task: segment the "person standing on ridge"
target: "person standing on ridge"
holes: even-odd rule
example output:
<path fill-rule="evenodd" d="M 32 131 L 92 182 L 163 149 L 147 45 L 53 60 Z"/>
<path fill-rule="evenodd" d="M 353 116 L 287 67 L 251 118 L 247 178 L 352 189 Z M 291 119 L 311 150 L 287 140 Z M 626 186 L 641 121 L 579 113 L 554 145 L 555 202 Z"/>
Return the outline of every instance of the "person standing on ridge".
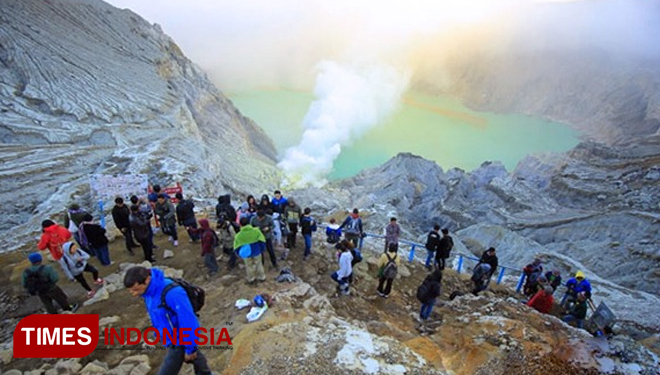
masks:
<path fill-rule="evenodd" d="M 300 222 L 301 229 L 301 233 L 304 239 L 305 247 L 304 252 L 304 256 L 303 260 L 307 260 L 311 254 L 312 240 L 312 233 L 316 231 L 317 229 L 316 221 L 314 219 L 311 215 L 311 209 L 308 207 L 306 207 L 303 212 Z"/>
<path fill-rule="evenodd" d="M 128 206 L 124 202 L 123 198 L 119 197 L 114 199 L 115 204 L 112 210 L 112 214 L 113 220 L 116 226 L 120 231 L 124 237 L 125 241 L 126 250 L 130 255 L 134 255 L 133 248 L 138 246 L 135 242 L 133 236 L 132 230 L 130 224 L 129 218 L 130 214 L 130 210 Z"/>
<path fill-rule="evenodd" d="M 397 252 L 398 248 L 395 243 L 391 243 L 387 253 L 382 254 L 378 263 L 379 275 L 379 281 L 377 291 L 380 296 L 387 299 L 391 291 L 393 281 L 396 276 L 398 268 L 400 264 L 399 258 Z"/>
<path fill-rule="evenodd" d="M 388 252 L 390 248 L 390 244 L 395 244 L 398 250 L 399 235 L 400 237 L 401 230 L 400 226 L 399 226 L 395 217 L 391 217 L 389 223 L 385 229 L 385 252 Z"/>
<path fill-rule="evenodd" d="M 449 232 L 446 228 L 442 230 L 442 237 L 439 242 L 437 251 L 436 252 L 436 261 L 440 270 L 444 270 L 446 265 L 446 259 L 448 259 L 453 248 L 454 244 L 453 240 L 451 236 L 449 236 Z"/>
<path fill-rule="evenodd" d="M 302 210 L 297 204 L 294 198 L 290 198 L 284 212 L 284 216 L 287 222 L 289 231 L 286 248 L 290 250 L 294 248 L 296 244 L 296 238 L 300 221 L 302 214 Z M 288 255 L 288 252 L 285 250 L 285 259 Z"/>
<path fill-rule="evenodd" d="M 427 250 L 427 256 L 425 264 L 425 267 L 430 270 L 436 265 L 435 259 L 435 255 L 439 245 L 440 241 L 440 236 L 439 232 L 440 230 L 440 226 L 436 224 L 427 236 L 427 238 L 425 246 Z M 433 260 L 433 266 L 431 263 Z"/>
<path fill-rule="evenodd" d="M 274 237 L 275 245 L 279 247 L 284 247 L 283 236 L 282 232 L 283 232 L 281 225 L 286 206 L 287 206 L 288 202 L 287 198 L 283 197 L 280 190 L 275 190 L 273 199 L 272 197 L 271 206 L 273 211 L 274 229 L 273 233 Z"/>
<path fill-rule="evenodd" d="M 363 223 L 360 216 L 357 208 L 354 208 L 351 214 L 344 220 L 340 226 L 340 229 L 346 228 L 344 232 L 344 235 L 346 239 L 352 242 L 355 248 L 359 248 L 359 244 L 364 232 L 363 231 Z"/>
<path fill-rule="evenodd" d="M 156 268 L 148 269 L 138 265 L 127 270 L 124 279 L 124 285 L 133 297 L 140 297 L 144 300 L 145 306 L 153 326 L 159 333 L 159 337 L 163 338 L 167 349 L 157 375 L 174 375 L 178 374 L 184 362 L 193 364 L 195 375 L 212 375 L 205 356 L 198 348 L 194 341 L 193 333 L 200 326 L 187 293 L 183 287 L 179 285 L 168 287 L 174 281 L 165 277 L 164 272 Z M 188 339 L 181 334 L 173 336 L 173 332 L 179 332 L 184 329 L 188 329 Z M 169 335 L 165 335 L 165 331 L 169 331 Z"/>

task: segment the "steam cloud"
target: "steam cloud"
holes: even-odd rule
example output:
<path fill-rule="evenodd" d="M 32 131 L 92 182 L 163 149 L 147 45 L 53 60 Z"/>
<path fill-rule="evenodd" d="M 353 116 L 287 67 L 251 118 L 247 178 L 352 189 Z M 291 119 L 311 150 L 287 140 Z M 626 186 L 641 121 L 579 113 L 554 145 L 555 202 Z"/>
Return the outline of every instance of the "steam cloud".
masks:
<path fill-rule="evenodd" d="M 343 147 L 382 121 L 396 109 L 401 97 L 408 85 L 409 75 L 390 65 L 382 64 L 353 64 L 345 67 L 332 60 L 319 64 L 319 73 L 314 93 L 318 99 L 312 103 L 303 121 L 304 130 L 300 144 L 286 150 L 283 160 L 278 164 L 288 177 L 285 183 L 293 186 L 322 185 L 326 183 L 325 177 L 331 172 L 334 161 L 340 154 Z"/>

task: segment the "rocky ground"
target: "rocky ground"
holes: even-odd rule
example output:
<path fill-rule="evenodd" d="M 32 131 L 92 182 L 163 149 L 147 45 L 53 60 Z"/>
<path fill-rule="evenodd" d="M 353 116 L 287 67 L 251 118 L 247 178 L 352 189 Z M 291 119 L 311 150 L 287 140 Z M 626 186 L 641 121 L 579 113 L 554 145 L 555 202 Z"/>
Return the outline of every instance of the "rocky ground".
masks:
<path fill-rule="evenodd" d="M 206 354 L 216 374 L 358 374 L 362 373 L 375 374 L 539 374 L 548 372 L 562 374 L 654 374 L 660 351 L 657 341 L 651 338 L 642 344 L 620 334 L 609 338 L 594 338 L 586 332 L 569 327 L 553 316 L 540 314 L 519 303 L 520 296 L 508 288 L 497 286 L 477 297 L 468 294 L 449 302 L 448 297 L 453 290 L 468 292 L 470 279 L 451 270 L 445 272 L 441 301 L 434 311 L 429 330 L 420 330 L 416 318 L 419 306 L 414 294 L 417 286 L 428 272 L 418 264 L 403 264 L 389 299 L 383 299 L 375 293 L 376 256 L 381 243 L 370 242 L 365 252 L 365 260 L 355 268 L 357 280 L 350 296 L 338 296 L 329 274 L 336 269 L 333 249 L 324 247 L 321 235 L 315 239 L 313 256 L 307 261 L 302 261 L 302 240 L 281 266 L 288 265 L 299 280 L 294 283 L 278 283 L 274 280 L 279 272 L 267 265 L 267 281 L 256 286 L 245 285 L 243 269 L 227 271 L 225 258 L 221 261 L 222 271 L 213 278 L 206 277 L 197 244 L 190 244 L 181 230 L 181 245 L 174 249 L 163 235 L 156 235 L 158 265 L 171 274 L 180 274 L 207 290 L 207 302 L 201 313 L 201 326 L 228 329 L 233 344 L 230 349 L 207 350 Z M 155 374 L 164 353 L 137 346 L 128 350 L 107 350 L 102 339 L 93 354 L 80 360 L 32 360 L 11 358 L 11 334 L 20 317 L 43 311 L 37 298 L 26 296 L 19 288 L 20 273 L 28 265 L 23 253 L 2 254 L 1 305 L 3 320 L 1 330 L 3 374 Z M 108 282 L 93 301 L 87 301 L 78 313 L 100 314 L 100 326 L 147 328 L 150 323 L 141 301 L 130 296 L 122 287 L 122 271 L 141 260 L 140 255 L 128 256 L 120 238 L 111 243 L 111 255 L 116 264 L 100 270 Z M 259 321 L 247 324 L 244 310 L 237 310 L 233 305 L 238 298 L 250 299 L 259 293 L 268 293 L 274 299 L 271 307 Z M 85 302 L 85 293 L 81 287 L 65 280 L 59 283 L 74 302 Z M 173 258 L 163 259 L 165 249 L 173 252 Z M 192 374 L 192 368 L 188 365 L 183 373 Z"/>

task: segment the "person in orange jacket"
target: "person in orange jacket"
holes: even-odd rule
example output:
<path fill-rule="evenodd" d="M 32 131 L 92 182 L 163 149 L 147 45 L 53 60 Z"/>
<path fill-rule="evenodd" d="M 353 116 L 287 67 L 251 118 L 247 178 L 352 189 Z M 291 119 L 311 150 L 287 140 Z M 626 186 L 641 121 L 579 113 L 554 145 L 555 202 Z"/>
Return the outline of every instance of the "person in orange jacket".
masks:
<path fill-rule="evenodd" d="M 66 228 L 56 224 L 51 220 L 46 219 L 42 223 L 42 234 L 39 242 L 37 248 L 42 251 L 46 249 L 50 251 L 51 255 L 55 261 L 59 261 L 63 255 L 63 250 L 62 245 L 71 240 L 72 236 L 71 232 Z"/>

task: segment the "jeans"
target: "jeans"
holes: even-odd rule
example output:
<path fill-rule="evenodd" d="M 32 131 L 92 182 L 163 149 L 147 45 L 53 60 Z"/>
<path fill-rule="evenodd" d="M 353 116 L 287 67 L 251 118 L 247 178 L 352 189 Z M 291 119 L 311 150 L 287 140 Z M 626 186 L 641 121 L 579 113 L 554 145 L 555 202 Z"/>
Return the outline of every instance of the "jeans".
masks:
<path fill-rule="evenodd" d="M 377 291 L 385 295 L 389 295 L 390 294 L 393 281 L 393 279 L 387 279 L 383 277 L 380 277 L 378 286 Z M 385 285 L 385 287 L 383 290 L 383 285 Z"/>
<path fill-rule="evenodd" d="M 280 222 L 279 217 L 280 219 L 280 214 L 278 213 L 273 213 L 272 217 L 274 222 L 273 232 L 273 236 L 276 244 L 280 245 L 281 247 L 282 243 L 282 234 L 280 226 Z"/>
<path fill-rule="evenodd" d="M 337 272 L 333 272 L 331 275 L 331 277 L 334 281 L 338 283 L 341 290 L 348 290 L 349 286 L 348 276 L 341 279 L 340 280 Z"/>
<path fill-rule="evenodd" d="M 173 240 L 178 241 L 178 236 L 175 222 L 166 223 L 163 221 L 161 221 L 161 227 L 163 231 L 167 234 L 172 237 Z"/>
<path fill-rule="evenodd" d="M 358 233 L 357 235 L 351 234 L 345 234 L 345 239 L 346 239 L 352 242 L 354 246 L 354 248 L 358 249 L 359 248 L 360 236 Z"/>
<path fill-rule="evenodd" d="M 167 350 L 161 366 L 157 374 L 160 375 L 177 375 L 179 372 L 184 362 L 185 356 L 185 346 L 169 346 Z M 208 365 L 206 358 L 201 351 L 197 350 L 197 358 L 192 362 L 195 375 L 213 375 Z"/>
<path fill-rule="evenodd" d="M 435 257 L 435 251 L 428 251 L 426 260 L 425 265 L 427 268 L 430 267 L 432 262 L 435 263 L 434 259 Z"/>
<path fill-rule="evenodd" d="M 273 267 L 277 269 L 277 259 L 274 251 L 272 238 L 266 238 L 266 249 L 269 255 L 270 260 Z"/>
<path fill-rule="evenodd" d="M 110 265 L 111 261 L 110 261 L 108 245 L 107 244 L 100 247 L 90 247 L 90 250 L 95 253 L 97 257 L 102 265 L 106 266 Z"/>
<path fill-rule="evenodd" d="M 312 235 L 310 234 L 304 234 L 303 236 L 305 244 L 304 256 L 307 257 L 311 254 L 312 239 Z"/>
<path fill-rule="evenodd" d="M 218 272 L 218 265 L 214 251 L 210 253 L 206 253 L 204 256 L 204 262 L 210 274 L 214 274 Z"/>
<path fill-rule="evenodd" d="M 130 252 L 131 252 L 133 247 L 137 247 L 138 246 L 135 242 L 133 238 L 133 232 L 131 226 L 127 227 L 121 228 L 121 231 L 123 235 L 125 240 L 126 250 Z"/>
<path fill-rule="evenodd" d="M 436 301 L 435 299 L 432 299 L 427 302 L 422 304 L 420 312 L 420 316 L 423 320 L 427 320 L 429 317 L 433 309 L 434 305 Z"/>
<path fill-rule="evenodd" d="M 584 319 L 580 319 L 576 317 L 573 315 L 567 315 L 562 318 L 562 320 L 567 323 L 574 322 L 576 322 L 577 327 L 581 329 L 585 328 L 584 327 Z"/>

